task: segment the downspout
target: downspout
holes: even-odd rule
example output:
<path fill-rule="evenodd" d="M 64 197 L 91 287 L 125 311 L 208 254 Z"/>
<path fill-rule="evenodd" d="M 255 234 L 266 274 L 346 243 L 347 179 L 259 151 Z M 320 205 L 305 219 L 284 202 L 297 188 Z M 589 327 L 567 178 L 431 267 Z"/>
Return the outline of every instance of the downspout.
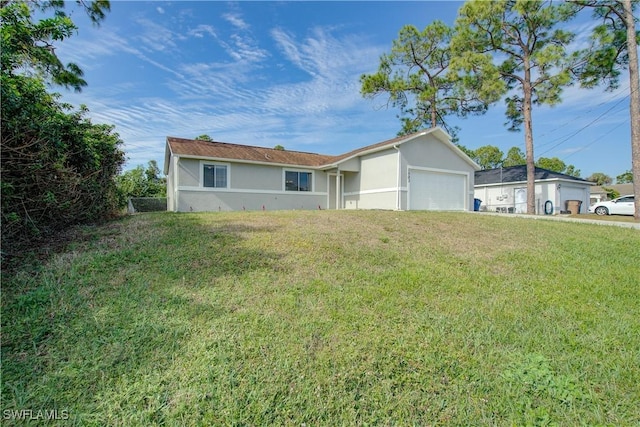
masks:
<path fill-rule="evenodd" d="M 177 212 L 179 204 L 178 203 L 178 194 L 179 196 L 178 187 L 178 164 L 179 158 L 178 156 L 174 156 L 174 165 L 173 169 L 174 175 L 173 177 L 174 181 L 173 190 L 174 194 L 173 201 L 173 212 Z"/>
<path fill-rule="evenodd" d="M 396 194 L 397 192 L 396 203 L 396 210 L 401 210 L 401 156 L 398 144 L 397 144 L 393 146 L 397 151 L 398 156 L 397 157 L 397 189 Z"/>

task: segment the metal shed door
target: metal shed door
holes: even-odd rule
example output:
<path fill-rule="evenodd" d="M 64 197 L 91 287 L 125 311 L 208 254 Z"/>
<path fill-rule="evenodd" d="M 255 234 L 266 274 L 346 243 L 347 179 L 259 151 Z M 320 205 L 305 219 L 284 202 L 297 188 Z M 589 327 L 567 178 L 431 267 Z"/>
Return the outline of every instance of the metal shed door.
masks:
<path fill-rule="evenodd" d="M 430 171 L 415 169 L 409 169 L 409 210 L 465 210 L 465 200 L 467 196 L 467 176 L 464 174 Z"/>
<path fill-rule="evenodd" d="M 589 193 L 589 189 L 584 187 L 576 187 L 568 185 L 562 183 L 560 190 L 560 204 L 559 208 L 563 210 L 566 208 L 566 200 L 579 200 L 583 202 L 580 209 L 580 213 L 586 213 L 589 205 L 587 197 Z"/>

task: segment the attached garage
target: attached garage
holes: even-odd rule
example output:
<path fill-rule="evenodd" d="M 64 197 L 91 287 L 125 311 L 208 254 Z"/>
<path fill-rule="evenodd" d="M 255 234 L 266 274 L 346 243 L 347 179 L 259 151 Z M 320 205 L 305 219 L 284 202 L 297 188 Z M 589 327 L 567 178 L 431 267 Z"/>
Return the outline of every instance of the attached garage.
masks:
<path fill-rule="evenodd" d="M 409 204 L 408 210 L 429 210 L 452 211 L 460 211 L 467 210 L 466 202 L 469 189 L 468 184 L 468 174 L 458 172 L 409 168 L 408 187 Z"/>
<path fill-rule="evenodd" d="M 172 211 L 194 211 L 308 209 L 365 209 L 462 211 L 473 209 L 474 172 L 481 168 L 454 144 L 448 134 L 439 128 L 432 128 L 370 145 L 336 156 L 211 141 L 192 140 L 168 137 L 165 153 L 165 169 L 168 185 L 168 209 Z"/>

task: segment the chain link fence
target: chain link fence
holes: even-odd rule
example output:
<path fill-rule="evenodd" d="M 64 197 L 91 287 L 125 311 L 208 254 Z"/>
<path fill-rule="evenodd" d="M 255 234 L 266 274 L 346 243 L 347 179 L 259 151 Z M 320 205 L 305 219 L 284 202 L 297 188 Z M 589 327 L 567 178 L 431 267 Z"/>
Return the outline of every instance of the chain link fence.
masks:
<path fill-rule="evenodd" d="M 145 212 L 150 212 L 167 211 L 167 198 L 153 197 L 140 197 L 138 198 L 129 198 L 128 203 L 128 208 L 127 210 L 129 214 Z"/>

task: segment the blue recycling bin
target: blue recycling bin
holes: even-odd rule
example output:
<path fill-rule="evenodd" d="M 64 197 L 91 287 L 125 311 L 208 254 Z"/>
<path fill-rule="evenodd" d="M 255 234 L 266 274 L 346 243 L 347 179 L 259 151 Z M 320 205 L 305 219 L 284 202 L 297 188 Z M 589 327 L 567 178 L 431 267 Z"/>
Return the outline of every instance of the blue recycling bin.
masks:
<path fill-rule="evenodd" d="M 482 200 L 477 198 L 474 198 L 474 211 L 479 211 L 481 206 Z"/>

